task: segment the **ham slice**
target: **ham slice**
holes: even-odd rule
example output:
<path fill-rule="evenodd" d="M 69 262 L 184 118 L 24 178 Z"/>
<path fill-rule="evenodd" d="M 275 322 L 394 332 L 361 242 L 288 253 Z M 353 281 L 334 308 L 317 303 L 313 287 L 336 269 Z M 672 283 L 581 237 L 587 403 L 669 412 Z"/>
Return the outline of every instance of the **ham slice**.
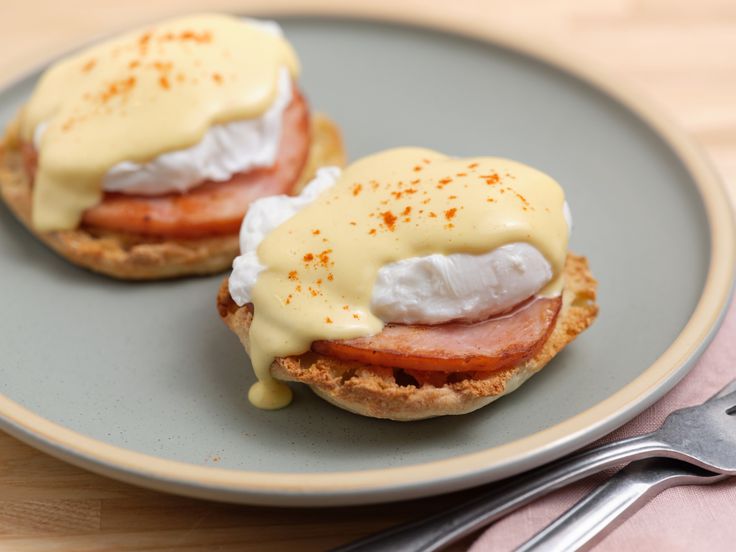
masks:
<path fill-rule="evenodd" d="M 552 331 L 561 307 L 561 297 L 553 298 L 538 298 L 523 304 L 508 314 L 472 324 L 458 323 L 449 323 L 437 325 L 411 325 L 389 324 L 378 335 L 345 340 L 317 341 L 312 344 L 312 351 L 337 359 L 411 370 L 452 372 L 463 371 L 492 371 L 515 365 L 534 356 L 544 344 Z"/>
<path fill-rule="evenodd" d="M 295 87 L 291 104 L 285 109 L 282 135 L 275 166 L 234 175 L 230 180 L 223 182 L 206 182 L 182 194 L 174 193 L 157 196 L 148 196 L 114 193 L 106 193 L 101 203 L 89 209 L 84 214 L 82 224 L 87 227 L 138 234 L 175 238 L 197 238 L 212 235 L 228 235 L 237 234 L 244 215 L 251 202 L 265 196 L 290 193 L 296 183 L 306 162 L 310 145 L 308 108 L 302 95 Z M 26 144 L 24 151 L 26 168 L 31 178 L 35 173 L 37 155 L 32 146 Z"/>

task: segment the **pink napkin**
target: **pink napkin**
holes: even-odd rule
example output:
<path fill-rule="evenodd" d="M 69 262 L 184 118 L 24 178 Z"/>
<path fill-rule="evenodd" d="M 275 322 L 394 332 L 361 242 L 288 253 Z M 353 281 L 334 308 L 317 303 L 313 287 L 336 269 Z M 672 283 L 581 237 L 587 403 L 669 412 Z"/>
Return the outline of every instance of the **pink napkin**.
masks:
<path fill-rule="evenodd" d="M 670 552 L 700 549 L 715 552 L 736 550 L 736 477 L 710 486 L 675 487 L 665 491 L 655 498 L 609 535 L 595 548 L 596 552 L 618 552 L 622 550 L 666 550 Z M 603 442 L 647 432 L 657 428 L 672 410 L 702 402 L 736 377 L 736 301 L 731 304 L 722 327 L 713 342 L 692 371 L 667 395 L 632 421 L 602 439 Z M 610 476 L 610 472 L 592 477 L 551 494 L 512 514 L 491 526 L 471 547 L 470 552 L 501 551 L 510 550 L 520 545 Z"/>

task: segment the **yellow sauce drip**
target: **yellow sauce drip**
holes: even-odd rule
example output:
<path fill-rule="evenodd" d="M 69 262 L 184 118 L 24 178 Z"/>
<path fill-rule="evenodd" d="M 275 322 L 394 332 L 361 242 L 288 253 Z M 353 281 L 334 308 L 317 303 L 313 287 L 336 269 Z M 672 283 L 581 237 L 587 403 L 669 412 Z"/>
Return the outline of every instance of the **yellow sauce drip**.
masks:
<path fill-rule="evenodd" d="M 272 400 L 263 394 L 264 389 L 281 394 L 283 386 L 270 377 L 270 366 L 275 358 L 307 353 L 313 341 L 354 338 L 379 333 L 385 324 L 370 312 L 372 289 L 379 269 L 386 264 L 410 257 L 456 253 L 483 254 L 511 242 L 526 242 L 537 248 L 553 267 L 553 278 L 541 292 L 542 296 L 560 294 L 569 230 L 563 214 L 564 192 L 552 178 L 526 165 L 501 158 L 454 159 L 428 149 L 402 148 L 387 151 L 356 161 L 344 171 L 335 186 L 318 197 L 314 202 L 270 233 L 258 247 L 258 258 L 267 269 L 260 273 L 253 289 L 254 317 L 250 330 L 250 355 L 258 380 L 259 397 L 250 397 L 254 405 L 260 407 Z"/>
<path fill-rule="evenodd" d="M 248 398 L 251 403 L 259 408 L 269 410 L 280 409 L 290 404 L 292 397 L 292 392 L 288 386 L 271 378 L 270 380 L 259 381 L 251 386 L 248 394 Z"/>
<path fill-rule="evenodd" d="M 279 68 L 286 67 L 294 78 L 298 72 L 298 61 L 290 45 L 283 39 L 237 18 L 223 15 L 207 14 L 179 18 L 124 35 L 84 50 L 55 64 L 44 73 L 22 115 L 21 130 L 23 139 L 30 143 L 39 123 L 47 125 L 40 144 L 39 163 L 35 181 L 32 213 L 34 226 L 41 231 L 71 229 L 79 224 L 83 211 L 99 202 L 102 195 L 102 178 L 111 167 L 123 161 L 146 162 L 165 152 L 187 148 L 199 142 L 211 125 L 257 117 L 266 111 L 276 98 Z"/>

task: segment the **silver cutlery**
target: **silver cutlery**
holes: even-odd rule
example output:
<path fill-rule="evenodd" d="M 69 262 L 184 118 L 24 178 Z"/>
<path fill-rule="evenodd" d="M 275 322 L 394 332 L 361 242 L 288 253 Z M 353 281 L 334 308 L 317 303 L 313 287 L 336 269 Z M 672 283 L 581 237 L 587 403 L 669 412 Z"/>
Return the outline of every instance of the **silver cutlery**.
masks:
<path fill-rule="evenodd" d="M 552 491 L 607 468 L 645 458 L 655 457 L 676 459 L 706 470 L 728 475 L 736 475 L 736 421 L 729 414 L 736 409 L 736 379 L 705 403 L 672 412 L 657 431 L 577 452 L 516 477 L 504 481 L 491 487 L 478 496 L 445 512 L 389 529 L 337 548 L 333 552 L 421 551 L 430 552 L 440 550 L 518 508 Z"/>
<path fill-rule="evenodd" d="M 706 485 L 727 479 L 730 475 L 711 472 L 683 461 L 661 458 L 654 458 L 633 462 L 616 473 L 612 478 L 582 499 L 571 508 L 518 548 L 517 552 L 543 551 L 547 552 L 588 550 L 605 538 L 608 534 L 630 517 L 656 495 L 670 487 L 684 485 Z"/>
<path fill-rule="evenodd" d="M 705 485 L 715 483 L 728 478 L 729 474 L 715 473 L 682 461 L 662 458 L 653 458 L 634 462 L 623 468 L 605 483 L 585 497 L 517 549 L 517 552 L 588 550 L 601 541 L 617 527 L 629 518 L 655 496 L 667 488 L 684 485 Z M 708 401 L 721 398 L 733 391 L 734 385 L 733 381 Z M 725 413 L 735 415 L 730 408 Z"/>

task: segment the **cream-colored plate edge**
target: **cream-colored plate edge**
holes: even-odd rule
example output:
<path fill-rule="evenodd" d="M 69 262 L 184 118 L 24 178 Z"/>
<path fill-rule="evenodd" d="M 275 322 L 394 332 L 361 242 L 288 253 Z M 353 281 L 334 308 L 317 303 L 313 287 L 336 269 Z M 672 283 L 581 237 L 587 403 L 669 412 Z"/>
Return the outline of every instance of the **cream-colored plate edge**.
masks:
<path fill-rule="evenodd" d="M 490 481 L 489 472 L 496 478 L 517 473 L 551 459 L 551 450 L 558 456 L 608 432 L 627 420 L 633 410 L 640 410 L 664 394 L 686 371 L 715 333 L 730 297 L 736 260 L 736 226 L 727 192 L 700 149 L 688 136 L 633 90 L 592 68 L 561 49 L 523 39 L 501 28 L 493 28 L 484 22 L 465 21 L 446 13 L 428 13 L 412 7 L 389 2 L 332 4 L 326 1 L 300 2 L 296 8 L 287 1 L 257 1 L 248 6 L 248 14 L 342 16 L 408 24 L 462 35 L 502 46 L 546 62 L 594 85 L 632 110 L 657 131 L 679 156 L 691 174 L 704 201 L 711 237 L 710 264 L 703 293 L 688 323 L 668 349 L 641 375 L 618 392 L 591 408 L 556 425 L 522 439 L 487 450 L 450 459 L 398 468 L 334 473 L 274 473 L 218 469 L 168 460 L 131 451 L 92 439 L 40 417 L 0 394 L 0 415 L 3 429 L 22 440 L 50 454 L 104 475 L 161 490 L 206 498 L 252 503 L 288 505 L 316 505 L 353 504 L 410 498 L 455 490 Z"/>

